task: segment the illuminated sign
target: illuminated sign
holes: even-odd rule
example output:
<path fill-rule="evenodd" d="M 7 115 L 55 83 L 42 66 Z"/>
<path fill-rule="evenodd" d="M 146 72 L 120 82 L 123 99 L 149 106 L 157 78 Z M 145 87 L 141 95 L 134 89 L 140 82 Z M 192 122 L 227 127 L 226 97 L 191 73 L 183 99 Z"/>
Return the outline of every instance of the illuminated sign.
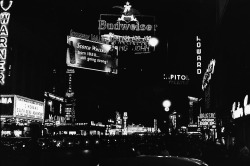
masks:
<path fill-rule="evenodd" d="M 211 126 L 216 125 L 216 120 L 213 118 L 204 118 L 200 119 L 199 117 L 198 122 L 199 126 Z"/>
<path fill-rule="evenodd" d="M 72 89 L 72 77 L 75 72 L 75 70 L 73 69 L 67 69 L 66 72 L 67 75 L 68 73 L 68 88 L 65 95 L 66 97 L 71 98 L 74 96 L 74 93 Z"/>
<path fill-rule="evenodd" d="M 198 117 L 198 126 L 211 126 L 216 125 L 216 114 L 214 113 L 200 113 L 200 115 Z"/>
<path fill-rule="evenodd" d="M 199 118 L 216 118 L 216 114 L 214 113 L 200 113 Z"/>
<path fill-rule="evenodd" d="M 172 74 L 168 75 L 164 74 L 163 77 L 164 80 L 169 80 L 167 81 L 171 84 L 175 84 L 178 85 L 188 84 L 189 80 L 190 80 L 188 75 L 186 75 Z"/>
<path fill-rule="evenodd" d="M 238 118 L 243 117 L 243 108 L 238 108 L 237 110 L 233 111 L 232 116 L 233 119 L 237 119 Z"/>
<path fill-rule="evenodd" d="M 120 6 L 115 6 L 112 8 L 119 8 L 123 10 L 122 15 L 112 14 L 101 14 L 98 22 L 98 26 L 99 34 L 106 40 L 112 43 L 117 46 L 119 51 L 125 52 L 127 51 L 131 51 L 137 54 L 145 53 L 149 53 L 156 48 L 149 46 L 149 40 L 153 35 L 154 37 L 157 25 L 155 25 L 155 17 L 153 16 L 138 15 L 132 7 L 128 1 L 124 7 Z"/>
<path fill-rule="evenodd" d="M 64 98 L 62 97 L 60 97 L 54 94 L 47 92 L 44 93 L 45 97 L 48 97 L 52 99 L 57 100 L 61 102 L 64 102 Z"/>
<path fill-rule="evenodd" d="M 155 25 L 153 24 L 140 24 L 136 17 L 133 14 L 133 10 L 131 10 L 131 6 L 128 1 L 125 6 L 124 4 L 124 8 L 122 16 L 119 18 L 118 18 L 116 23 L 108 23 L 104 20 L 98 20 L 99 24 L 98 30 L 116 30 L 129 31 L 127 30 L 136 31 L 154 31 Z M 131 25 L 131 22 L 135 22 L 133 23 Z M 120 22 L 124 22 L 124 24 L 122 23 Z"/>
<path fill-rule="evenodd" d="M 114 46 L 102 43 L 90 41 L 85 39 L 81 39 L 76 37 L 68 36 L 68 41 L 69 47 L 67 50 L 67 55 L 66 62 L 68 66 L 73 67 L 104 72 L 110 73 L 117 74 L 118 60 L 118 50 L 116 46 Z"/>
<path fill-rule="evenodd" d="M 249 104 L 245 106 L 244 111 L 245 115 L 250 115 L 250 104 Z"/>
<path fill-rule="evenodd" d="M 250 115 L 250 104 L 248 104 L 248 95 L 246 95 L 243 102 L 243 107 L 240 107 L 240 103 L 239 101 L 236 107 L 236 102 L 233 103 L 231 111 L 232 118 L 235 119 L 248 115 Z"/>
<path fill-rule="evenodd" d="M 45 108 L 44 107 L 44 102 L 42 102 L 35 100 L 24 97 L 19 96 L 15 95 L 14 115 L 14 117 L 17 117 L 27 119 L 43 121 L 44 119 Z"/>
<path fill-rule="evenodd" d="M 1 9 L 4 11 L 0 13 L 0 21 L 1 25 L 0 30 L 0 84 L 3 85 L 5 84 L 5 80 L 6 62 L 7 58 L 8 36 L 8 26 L 10 17 L 10 13 L 6 11 L 8 11 L 12 5 L 13 1 L 10 0 L 8 6 L 6 7 L 4 7 L 4 3 L 3 0 L 1 0 L 0 3 Z"/>
<path fill-rule="evenodd" d="M 248 104 L 248 95 L 246 95 L 244 99 L 244 111 L 245 115 L 249 115 L 250 113 L 250 104 Z"/>
<path fill-rule="evenodd" d="M 197 35 L 196 37 L 196 42 L 197 40 L 196 47 L 196 54 L 197 56 L 196 55 L 197 67 L 197 74 L 201 74 L 201 40 Z"/>
<path fill-rule="evenodd" d="M 88 35 L 90 34 L 84 34 L 77 32 L 72 31 L 74 30 L 70 30 L 70 36 L 79 38 L 87 40 L 90 40 L 95 42 L 104 43 L 106 44 L 110 43 L 110 42 L 104 39 L 104 38 L 97 35 L 92 34 Z"/>
<path fill-rule="evenodd" d="M 8 116 L 13 116 L 14 104 L 14 96 L 12 95 L 0 95 L 0 113 L 1 117 Z"/>
<path fill-rule="evenodd" d="M 9 104 L 13 103 L 13 98 L 9 97 L 1 97 L 0 100 L 0 104 Z"/>
<path fill-rule="evenodd" d="M 207 86 L 210 80 L 211 80 L 211 76 L 214 72 L 215 62 L 216 62 L 213 58 L 210 62 L 206 71 L 204 74 L 202 82 L 202 90 L 204 90 Z"/>
<path fill-rule="evenodd" d="M 232 106 L 231 115 L 232 113 L 232 118 L 235 119 L 242 117 L 243 117 L 243 109 L 244 108 L 240 107 L 240 103 L 239 101 L 236 109 L 236 103 L 234 102 Z"/>

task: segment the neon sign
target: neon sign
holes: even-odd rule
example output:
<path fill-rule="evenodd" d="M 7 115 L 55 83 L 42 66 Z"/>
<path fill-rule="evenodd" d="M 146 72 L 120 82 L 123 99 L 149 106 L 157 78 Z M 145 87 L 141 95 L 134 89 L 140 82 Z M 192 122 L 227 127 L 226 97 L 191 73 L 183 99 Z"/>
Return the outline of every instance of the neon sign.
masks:
<path fill-rule="evenodd" d="M 201 40 L 197 35 L 196 37 L 196 41 L 197 41 L 196 45 L 196 49 L 197 59 L 196 58 L 197 62 L 197 74 L 201 74 Z"/>
<path fill-rule="evenodd" d="M 135 15 L 137 14 L 135 9 L 131 8 L 132 7 L 128 1 L 124 6 L 115 6 L 112 8 L 118 8 L 122 9 L 122 15 L 112 14 L 101 14 L 98 22 L 98 26 L 99 34 L 103 39 L 112 44 L 118 46 L 118 50 L 122 52 L 126 52 L 131 51 L 135 53 L 135 54 L 148 53 L 156 49 L 149 44 L 149 40 L 156 34 L 155 33 L 157 26 L 155 23 L 155 17 L 153 16 L 139 15 Z"/>
<path fill-rule="evenodd" d="M 4 11 L 0 13 L 0 21 L 1 25 L 0 30 L 0 84 L 3 85 L 5 84 L 5 73 L 6 67 L 5 67 L 7 56 L 7 49 L 8 31 L 8 26 L 10 17 L 10 13 L 6 11 L 8 11 L 12 5 L 13 1 L 9 1 L 9 5 L 6 7 L 4 7 L 3 0 L 1 0 L 0 3 L 1 9 Z"/>
<path fill-rule="evenodd" d="M 207 86 L 210 80 L 211 80 L 211 76 L 214 72 L 215 62 L 216 62 L 213 58 L 210 62 L 206 71 L 204 74 L 202 82 L 202 90 L 204 90 Z"/>
<path fill-rule="evenodd" d="M 232 116 L 233 119 L 237 119 L 238 118 L 243 117 L 243 113 L 244 115 L 243 110 L 243 109 L 244 108 L 240 107 L 240 103 L 239 101 L 236 109 L 236 104 L 234 101 L 231 112 Z"/>
<path fill-rule="evenodd" d="M 175 84 L 179 85 L 188 84 L 189 80 L 190 80 L 188 75 L 171 74 L 169 75 L 163 74 L 163 79 L 165 80 L 169 80 L 167 81 L 171 84 Z"/>
<path fill-rule="evenodd" d="M 101 30 L 123 30 L 128 31 L 126 30 L 137 31 L 151 31 L 155 30 L 156 25 L 146 24 L 140 24 L 138 20 L 137 19 L 133 14 L 133 10 L 131 10 L 131 6 L 132 7 L 129 3 L 130 2 L 126 2 L 126 5 L 124 5 L 124 8 L 122 16 L 119 18 L 115 24 L 113 23 L 108 23 L 104 20 L 98 20 L 99 24 L 99 25 L 98 29 Z M 132 21 L 136 23 L 134 24 L 128 24 Z M 122 24 L 121 21 L 125 22 L 125 24 Z"/>

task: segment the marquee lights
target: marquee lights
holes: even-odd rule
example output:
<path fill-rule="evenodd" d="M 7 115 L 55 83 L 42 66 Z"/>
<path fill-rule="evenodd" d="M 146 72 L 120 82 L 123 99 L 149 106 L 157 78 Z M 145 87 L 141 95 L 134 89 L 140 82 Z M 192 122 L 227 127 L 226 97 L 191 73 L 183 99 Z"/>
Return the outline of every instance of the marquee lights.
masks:
<path fill-rule="evenodd" d="M 5 84 L 5 74 L 6 66 L 5 68 L 7 56 L 7 52 L 8 30 L 8 26 L 10 17 L 10 13 L 6 11 L 8 11 L 11 8 L 13 1 L 9 1 L 9 3 L 7 7 L 4 7 L 3 2 L 4 4 L 3 0 L 1 0 L 0 3 L 1 9 L 5 12 L 1 12 L 0 15 L 0 21 L 1 25 L 0 30 L 0 84 L 3 85 Z"/>

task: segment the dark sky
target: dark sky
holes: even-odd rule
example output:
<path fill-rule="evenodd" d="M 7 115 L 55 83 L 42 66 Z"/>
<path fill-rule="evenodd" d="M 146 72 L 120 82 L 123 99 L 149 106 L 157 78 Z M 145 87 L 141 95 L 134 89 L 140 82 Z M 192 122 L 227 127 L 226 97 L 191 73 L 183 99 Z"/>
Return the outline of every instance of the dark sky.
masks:
<path fill-rule="evenodd" d="M 153 124 L 153 118 L 161 118 L 164 114 L 161 102 L 167 98 L 172 100 L 174 109 L 181 113 L 187 113 L 187 96 L 191 96 L 200 97 L 201 77 L 195 74 L 196 68 L 195 39 L 196 35 L 200 35 L 202 39 L 202 45 L 204 60 L 204 69 L 211 56 L 214 37 L 214 32 L 216 16 L 215 7 L 215 1 L 209 3 L 201 0 L 171 0 L 165 1 L 157 0 L 155 1 L 129 1 L 133 8 L 137 9 L 142 15 L 155 15 L 157 27 L 156 36 L 160 42 L 154 53 L 147 55 L 142 55 L 135 57 L 127 56 L 124 61 L 118 62 L 128 69 L 121 69 L 118 75 L 108 75 L 94 71 L 89 71 L 77 69 L 73 81 L 73 90 L 75 91 L 77 102 L 77 119 L 85 120 L 89 118 L 101 119 L 115 116 L 114 111 L 127 111 L 130 118 L 139 122 L 145 120 Z M 51 79 L 50 75 L 53 68 L 56 68 L 60 78 L 56 81 L 58 85 L 64 85 L 58 87 L 60 95 L 64 93 L 65 77 L 66 40 L 70 30 L 85 34 L 98 34 L 98 21 L 100 14 L 119 14 L 120 10 L 112 8 L 114 6 L 123 6 L 126 1 L 116 0 L 99 1 L 91 0 L 84 1 L 80 0 L 63 1 L 55 0 L 35 0 L 33 1 L 14 1 L 11 11 L 10 44 L 12 46 L 13 62 L 12 74 L 13 78 L 11 86 L 12 92 L 21 95 L 40 100 L 43 98 L 43 91 L 48 89 L 51 83 Z M 185 74 L 189 75 L 191 79 L 189 85 L 169 85 L 166 81 L 162 80 L 162 73 L 173 74 Z M 142 73 L 140 69 L 144 69 Z"/>

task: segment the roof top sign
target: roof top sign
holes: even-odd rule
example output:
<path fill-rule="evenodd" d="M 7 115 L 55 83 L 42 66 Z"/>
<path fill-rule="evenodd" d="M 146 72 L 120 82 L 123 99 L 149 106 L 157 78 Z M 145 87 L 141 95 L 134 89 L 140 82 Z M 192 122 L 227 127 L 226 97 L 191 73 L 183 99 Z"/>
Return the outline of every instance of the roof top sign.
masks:
<path fill-rule="evenodd" d="M 122 15 L 119 19 L 118 17 L 118 21 L 126 21 L 124 22 L 129 23 L 131 21 L 137 21 L 137 20 L 134 16 L 132 11 L 134 10 L 131 10 L 131 6 L 132 7 L 129 2 L 126 2 L 126 5 L 124 5 L 124 10 Z"/>
<path fill-rule="evenodd" d="M 117 46 L 118 46 L 118 50 L 123 52 L 127 51 L 131 51 L 135 53 L 148 53 L 155 50 L 154 48 L 149 46 L 149 41 L 155 34 L 156 29 L 155 18 L 154 16 L 142 15 L 136 10 L 132 8 L 132 5 L 128 2 L 123 6 L 116 6 L 112 7 L 122 9 L 122 15 L 114 14 L 100 14 L 100 18 L 98 21 L 98 25 L 99 35 L 105 40 Z"/>

